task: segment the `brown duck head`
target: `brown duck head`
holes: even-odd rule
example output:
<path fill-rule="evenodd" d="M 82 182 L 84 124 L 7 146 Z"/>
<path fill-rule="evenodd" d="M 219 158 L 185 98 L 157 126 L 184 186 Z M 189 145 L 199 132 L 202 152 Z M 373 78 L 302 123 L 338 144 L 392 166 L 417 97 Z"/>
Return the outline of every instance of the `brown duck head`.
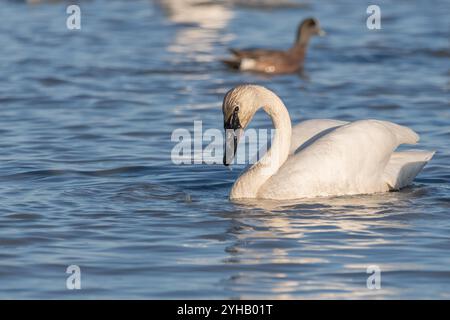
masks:
<path fill-rule="evenodd" d="M 317 19 L 313 18 L 306 18 L 308 19 L 303 20 L 300 24 L 297 31 L 296 41 L 294 46 L 305 46 L 308 44 L 310 37 L 317 35 L 320 36 L 324 36 L 325 32 L 320 28 L 319 22 Z"/>

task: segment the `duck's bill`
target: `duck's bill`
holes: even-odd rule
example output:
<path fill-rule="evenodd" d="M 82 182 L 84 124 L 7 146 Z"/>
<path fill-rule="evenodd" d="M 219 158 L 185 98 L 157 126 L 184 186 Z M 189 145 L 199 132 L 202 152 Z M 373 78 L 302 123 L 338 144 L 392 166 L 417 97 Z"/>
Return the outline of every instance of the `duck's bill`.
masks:
<path fill-rule="evenodd" d="M 226 166 L 230 166 L 228 165 L 232 164 L 234 158 L 236 154 L 238 144 L 243 130 L 241 129 L 226 129 L 225 132 L 225 142 L 224 146 L 223 163 Z"/>
<path fill-rule="evenodd" d="M 326 32 L 325 31 L 321 29 L 320 31 L 319 29 L 318 35 L 321 36 L 325 36 L 326 34 Z"/>

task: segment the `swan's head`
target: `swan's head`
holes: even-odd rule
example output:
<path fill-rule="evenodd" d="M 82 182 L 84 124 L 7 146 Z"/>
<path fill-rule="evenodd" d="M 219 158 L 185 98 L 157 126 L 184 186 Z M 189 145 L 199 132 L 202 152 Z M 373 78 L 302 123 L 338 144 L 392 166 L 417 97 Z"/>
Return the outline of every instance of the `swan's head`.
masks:
<path fill-rule="evenodd" d="M 226 140 L 224 147 L 224 154 L 223 163 L 227 166 L 231 164 L 236 153 L 239 140 L 243 133 L 243 131 L 247 126 L 255 113 L 261 106 L 257 103 L 259 99 L 257 99 L 258 93 L 262 90 L 268 90 L 262 87 L 254 85 L 240 85 L 227 92 L 224 98 L 222 108 L 224 120 L 224 125 Z"/>
<path fill-rule="evenodd" d="M 317 19 L 313 18 L 307 18 L 301 22 L 298 28 L 296 42 L 300 42 L 303 40 L 307 39 L 311 36 L 316 35 L 323 36 L 326 34 L 321 28 Z"/>

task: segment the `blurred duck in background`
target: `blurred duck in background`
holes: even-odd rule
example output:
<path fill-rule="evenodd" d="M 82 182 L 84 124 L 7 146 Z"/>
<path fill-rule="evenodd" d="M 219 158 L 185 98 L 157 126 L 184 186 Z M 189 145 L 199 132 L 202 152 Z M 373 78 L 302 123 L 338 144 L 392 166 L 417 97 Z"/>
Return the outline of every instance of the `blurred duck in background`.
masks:
<path fill-rule="evenodd" d="M 320 28 L 318 20 L 314 18 L 307 18 L 300 23 L 297 33 L 296 40 L 293 46 L 286 51 L 265 49 L 250 49 L 246 50 L 234 49 L 230 49 L 233 57 L 222 61 L 231 68 L 243 71 L 262 72 L 260 73 L 276 74 L 293 73 L 299 71 L 303 65 L 309 41 L 312 36 L 317 35 L 322 36 L 326 33 Z"/>

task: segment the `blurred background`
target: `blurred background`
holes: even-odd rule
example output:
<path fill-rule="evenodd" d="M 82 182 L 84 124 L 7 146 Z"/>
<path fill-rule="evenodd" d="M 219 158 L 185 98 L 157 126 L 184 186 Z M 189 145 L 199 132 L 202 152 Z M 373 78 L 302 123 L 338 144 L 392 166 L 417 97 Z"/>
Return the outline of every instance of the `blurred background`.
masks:
<path fill-rule="evenodd" d="M 0 298 L 406 298 L 450 298 L 450 205 L 449 4 L 446 0 L 418 0 L 376 1 L 381 9 L 381 31 L 366 28 L 367 10 L 372 1 L 291 0 L 229 1 L 178 0 L 2 1 L 0 10 Z M 420 148 L 438 151 L 410 189 L 382 195 L 338 198 L 292 203 L 233 204 L 226 197 L 242 166 L 230 171 L 219 165 L 173 165 L 169 155 L 173 147 L 171 132 L 179 127 L 193 130 L 193 120 L 203 120 L 203 129 L 223 127 L 221 101 L 227 90 L 240 83 L 258 83 L 273 89 L 285 102 L 294 123 L 310 118 L 333 118 L 351 121 L 363 118 L 386 119 L 412 128 L 421 135 Z M 286 49 L 293 44 L 298 23 L 309 16 L 317 17 L 328 36 L 311 40 L 303 73 L 271 77 L 229 70 L 218 61 L 228 55 L 227 47 L 262 47 Z M 67 290 L 65 269 L 72 264 L 81 266 L 82 290 Z M 366 289 L 367 266 L 376 264 L 382 270 L 382 290 Z M 67 30 L 67 5 L 78 4 L 81 9 L 81 30 Z M 252 125 L 263 128 L 271 126 L 269 118 L 258 113 Z"/>

